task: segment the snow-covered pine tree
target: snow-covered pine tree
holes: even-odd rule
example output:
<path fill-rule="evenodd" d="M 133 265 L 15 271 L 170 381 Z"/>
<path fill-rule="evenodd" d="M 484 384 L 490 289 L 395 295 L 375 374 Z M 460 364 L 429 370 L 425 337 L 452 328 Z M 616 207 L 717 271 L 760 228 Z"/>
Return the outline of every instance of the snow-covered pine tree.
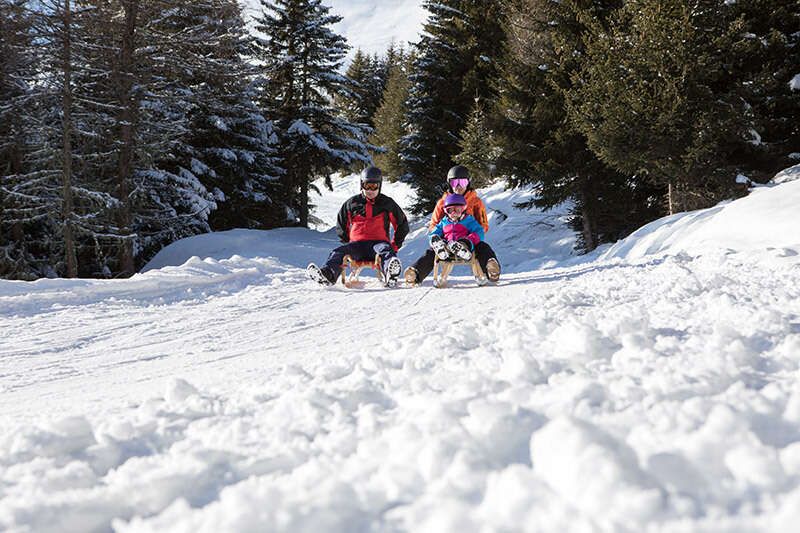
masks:
<path fill-rule="evenodd" d="M 383 92 L 385 92 L 390 77 L 393 71 L 397 67 L 407 69 L 409 60 L 409 55 L 403 43 L 398 44 L 392 40 L 384 55 L 381 58 L 376 55 L 375 60 L 378 70 L 378 75 L 382 88 L 379 102 L 383 101 Z"/>
<path fill-rule="evenodd" d="M 81 181 L 84 201 L 76 195 L 76 207 L 82 205 L 85 211 L 93 201 L 96 213 L 78 217 L 87 242 L 83 249 L 92 268 L 85 273 L 92 275 L 132 275 L 159 247 L 186 236 L 208 230 L 207 215 L 213 205 L 209 194 L 195 176 L 171 172 L 164 162 L 173 156 L 186 122 L 180 107 L 182 89 L 165 75 L 163 65 L 175 60 L 168 37 L 153 30 L 173 4 L 132 0 L 111 0 L 106 2 L 82 1 L 77 2 L 75 17 L 80 38 L 75 40 L 74 99 L 76 178 Z"/>
<path fill-rule="evenodd" d="M 755 120 L 755 129 L 748 133 L 747 149 L 733 155 L 741 164 L 741 170 L 755 181 L 764 181 L 772 178 L 777 171 L 797 163 L 796 154 L 800 154 L 800 97 L 800 4 L 795 0 L 773 0 L 766 4 L 761 0 L 740 0 L 725 3 L 737 32 L 728 58 L 732 61 L 731 72 L 738 78 L 735 82 L 743 99 L 748 103 Z"/>
<path fill-rule="evenodd" d="M 0 0 L 0 76 L 0 175 L 5 176 L 22 172 L 22 146 L 24 134 L 21 129 L 20 112 L 31 92 L 31 81 L 36 71 L 37 58 L 33 52 L 33 14 L 26 8 L 27 0 Z"/>
<path fill-rule="evenodd" d="M 58 230 L 51 223 L 43 235 L 34 235 L 33 229 L 35 225 L 45 226 L 44 221 L 54 222 L 48 215 L 59 200 L 55 190 L 56 176 L 45 179 L 53 187 L 44 187 L 40 180 L 44 177 L 33 172 L 29 161 L 30 143 L 33 138 L 32 122 L 23 118 L 31 115 L 36 90 L 33 86 L 39 60 L 32 45 L 34 37 L 34 18 L 26 0 L 0 0 L 0 278 L 21 279 L 33 279 L 39 275 L 39 269 L 49 259 L 48 246 L 42 251 L 43 236 L 50 236 Z"/>
<path fill-rule="evenodd" d="M 73 169 L 76 184 L 74 201 L 77 218 L 75 225 L 78 245 L 78 254 L 82 275 L 112 277 L 120 272 L 119 251 L 131 239 L 121 230 L 118 214 L 125 204 L 117 195 L 118 160 L 115 156 L 120 139 L 118 126 L 120 110 L 117 88 L 120 75 L 117 64 L 120 53 L 116 39 L 117 31 L 109 32 L 109 27 L 119 29 L 121 4 L 117 1 L 76 0 L 73 20 L 76 25 L 73 42 L 73 133 L 72 149 L 74 162 Z"/>
<path fill-rule="evenodd" d="M 392 49 L 383 57 L 376 53 L 371 56 L 369 62 L 369 74 L 365 83 L 366 88 L 365 93 L 365 102 L 364 106 L 369 118 L 368 124 L 374 131 L 374 117 L 376 112 L 382 101 L 382 97 L 388 81 L 389 62 L 391 61 L 389 54 L 397 55 Z"/>
<path fill-rule="evenodd" d="M 171 15 L 180 9 L 182 2 L 125 0 L 118 0 L 118 15 L 114 19 L 114 57 L 112 77 L 116 111 L 114 130 L 115 192 L 120 201 L 117 221 L 125 239 L 119 255 L 119 270 L 122 275 L 130 274 L 165 245 L 178 239 L 209 230 L 208 216 L 215 206 L 214 199 L 194 173 L 176 162 L 184 152 L 185 139 L 188 134 L 191 94 L 175 75 L 181 68 L 191 69 L 191 61 L 184 61 L 181 36 L 169 25 Z"/>
<path fill-rule="evenodd" d="M 355 54 L 345 73 L 346 78 L 353 81 L 353 85 L 350 91 L 334 98 L 334 104 L 340 114 L 350 122 L 369 126 L 370 130 L 374 130 L 374 116 L 381 103 L 382 96 L 388 80 L 387 67 L 388 56 L 385 60 L 376 54 L 370 56 L 358 49 Z"/>
<path fill-rule="evenodd" d="M 107 157 L 107 153 L 98 153 L 91 150 L 87 139 L 102 137 L 106 133 L 94 118 L 93 107 L 95 103 L 84 83 L 89 72 L 90 55 L 97 52 L 87 35 L 93 13 L 85 4 L 62 0 L 44 0 L 28 6 L 33 28 L 29 30 L 31 41 L 30 51 L 36 51 L 36 72 L 27 79 L 18 78 L 27 85 L 28 92 L 14 119 L 26 131 L 22 163 L 23 172 L 4 178 L 4 187 L 14 193 L 8 196 L 17 200 L 14 209 L 19 216 L 9 217 L 23 224 L 24 250 L 32 258 L 34 267 L 29 273 L 35 276 L 74 275 L 101 275 L 99 264 L 94 259 L 99 236 L 108 233 L 104 220 L 115 200 L 105 192 L 105 186 L 92 169 L 93 161 Z"/>
<path fill-rule="evenodd" d="M 321 175 L 327 178 L 332 172 L 348 168 L 355 164 L 371 162 L 366 141 L 367 128 L 337 116 L 330 99 L 347 93 L 353 82 L 339 72 L 347 50 L 346 40 L 329 29 L 342 18 L 330 14 L 330 9 L 317 0 L 261 0 L 262 12 L 256 19 L 256 29 L 262 37 L 257 40 L 255 58 L 264 66 L 259 103 L 265 115 L 274 121 L 279 142 L 279 155 L 285 171 L 281 180 L 290 195 L 291 206 L 300 225 L 307 226 L 309 217 L 309 184 Z"/>
<path fill-rule="evenodd" d="M 414 211 L 423 212 L 431 209 L 441 193 L 447 171 L 453 162 L 452 157 L 459 152 L 458 142 L 475 98 L 492 100 L 493 94 L 490 81 L 494 74 L 504 41 L 502 25 L 501 1 L 497 0 L 426 0 L 424 4 L 429 13 L 422 38 L 415 46 L 415 57 L 410 77 L 411 85 L 407 102 L 406 133 L 402 140 L 400 156 L 404 163 L 406 178 L 416 187 L 418 198 Z"/>
<path fill-rule="evenodd" d="M 179 110 L 185 115 L 185 129 L 176 139 L 174 157 L 166 164 L 173 174 L 187 177 L 194 175 L 214 197 L 216 208 L 210 215 L 209 221 L 213 230 L 222 230 L 236 227 L 267 228 L 282 224 L 285 220 L 285 208 L 275 194 L 281 169 L 276 166 L 272 144 L 275 140 L 271 123 L 265 119 L 255 105 L 249 88 L 255 69 L 245 61 L 251 45 L 241 14 L 241 8 L 236 0 L 203 0 L 172 3 L 150 30 L 159 33 L 159 40 L 170 44 L 172 60 L 163 64 L 172 85 L 169 91 L 178 95 Z"/>

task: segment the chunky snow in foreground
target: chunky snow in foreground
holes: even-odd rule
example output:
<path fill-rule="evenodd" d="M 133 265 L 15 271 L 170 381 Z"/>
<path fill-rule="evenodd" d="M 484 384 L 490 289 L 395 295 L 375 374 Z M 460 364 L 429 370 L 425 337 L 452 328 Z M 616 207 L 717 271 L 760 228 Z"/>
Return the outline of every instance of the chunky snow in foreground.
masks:
<path fill-rule="evenodd" d="M 795 531 L 800 519 L 800 215 L 800 181 L 790 181 L 720 207 L 657 221 L 626 240 L 589 257 L 573 257 L 565 210 L 554 213 L 518 212 L 511 207 L 528 193 L 485 190 L 492 227 L 488 237 L 505 265 L 500 285 L 480 288 L 458 269 L 452 288 L 384 289 L 370 280 L 361 289 L 323 288 L 305 281 L 304 263 L 323 260 L 336 241 L 332 231 L 289 229 L 266 232 L 236 231 L 187 239 L 163 251 L 144 272 L 128 280 L 43 280 L 32 283 L 0 281 L 0 531 L 271 531 Z M 353 183 L 344 182 L 320 200 L 322 221 L 335 211 Z M 400 256 L 406 264 L 425 247 L 421 219 Z M 401 184 L 386 187 L 402 196 Z"/>

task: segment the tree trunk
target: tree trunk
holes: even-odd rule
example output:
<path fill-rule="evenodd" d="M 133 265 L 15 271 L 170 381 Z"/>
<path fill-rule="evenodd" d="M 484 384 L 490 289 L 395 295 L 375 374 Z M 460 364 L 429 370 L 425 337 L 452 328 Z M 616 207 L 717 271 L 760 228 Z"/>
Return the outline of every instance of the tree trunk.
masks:
<path fill-rule="evenodd" d="M 133 78 L 133 64 L 134 42 L 139 4 L 139 0 L 128 0 L 122 2 L 125 15 L 120 50 L 119 64 L 117 74 L 117 93 L 121 110 L 118 117 L 120 150 L 119 154 L 117 180 L 117 196 L 122 205 L 117 216 L 123 238 L 119 253 L 119 264 L 120 274 L 127 277 L 135 274 L 133 247 L 132 220 L 130 192 L 130 181 L 133 170 L 133 162 L 135 149 L 134 124 L 136 117 L 136 101 L 132 94 Z"/>
<path fill-rule="evenodd" d="M 582 210 L 583 230 L 583 235 L 586 253 L 593 251 L 598 246 L 596 232 L 594 229 L 594 214 L 584 206 Z"/>
<path fill-rule="evenodd" d="M 598 246 L 595 214 L 592 208 L 594 201 L 588 183 L 585 183 L 581 189 L 582 200 L 581 203 L 582 233 L 584 241 L 584 246 L 587 253 L 592 251 Z"/>
<path fill-rule="evenodd" d="M 71 77 L 71 0 L 65 0 L 63 19 L 64 26 L 63 37 L 63 77 L 62 112 L 63 113 L 62 128 L 63 133 L 62 174 L 63 195 L 62 206 L 63 234 L 66 266 L 66 277 L 73 278 L 77 276 L 77 262 L 76 249 L 72 221 L 74 207 L 71 182 L 72 166 L 72 149 L 71 145 L 72 125 L 71 116 L 72 104 Z"/>
<path fill-rule="evenodd" d="M 24 234 L 23 227 L 21 223 L 14 223 L 11 228 L 11 235 L 12 239 L 18 243 L 22 243 L 24 239 Z"/>
<path fill-rule="evenodd" d="M 299 214 L 301 226 L 308 227 L 309 215 L 309 183 L 308 178 L 301 177 L 300 192 L 300 212 Z"/>
<path fill-rule="evenodd" d="M 675 214 L 675 196 L 674 198 L 675 191 L 672 180 L 668 182 L 668 203 L 669 215 Z"/>
<path fill-rule="evenodd" d="M 300 184 L 300 224 L 304 227 L 308 227 L 309 211 L 309 182 L 312 178 L 311 164 L 304 164 L 305 171 L 299 174 Z M 307 46 L 303 55 L 302 64 L 301 96 L 300 109 L 309 104 L 309 90 L 308 67 L 308 49 Z"/>

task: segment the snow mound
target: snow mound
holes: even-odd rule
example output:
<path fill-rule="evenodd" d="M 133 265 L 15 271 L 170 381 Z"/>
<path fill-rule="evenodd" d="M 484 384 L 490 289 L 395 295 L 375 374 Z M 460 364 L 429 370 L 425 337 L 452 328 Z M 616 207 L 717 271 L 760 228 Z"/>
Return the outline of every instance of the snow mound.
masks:
<path fill-rule="evenodd" d="M 800 180 L 800 164 L 788 168 L 778 173 L 771 181 L 772 184 L 777 184 L 786 183 L 792 181 Z"/>
<path fill-rule="evenodd" d="M 699 255 L 719 252 L 768 251 L 779 256 L 797 256 L 800 252 L 800 217 L 798 209 L 800 205 L 800 180 L 783 183 L 775 187 L 757 187 L 746 197 L 709 208 L 665 217 L 646 225 L 612 246 L 600 256 L 601 261 L 616 258 L 627 260 L 636 260 L 655 254 L 677 254 L 682 252 Z"/>
<path fill-rule="evenodd" d="M 330 248 L 338 245 L 338 240 L 333 232 L 326 234 L 317 234 L 305 228 L 279 228 L 267 231 L 240 229 L 203 234 L 179 240 L 162 249 L 142 269 L 143 273 L 171 266 L 176 267 L 181 266 L 193 258 L 204 260 L 209 259 L 217 261 L 229 260 L 233 258 L 278 258 L 285 264 L 304 268 L 310 260 L 326 256 Z"/>

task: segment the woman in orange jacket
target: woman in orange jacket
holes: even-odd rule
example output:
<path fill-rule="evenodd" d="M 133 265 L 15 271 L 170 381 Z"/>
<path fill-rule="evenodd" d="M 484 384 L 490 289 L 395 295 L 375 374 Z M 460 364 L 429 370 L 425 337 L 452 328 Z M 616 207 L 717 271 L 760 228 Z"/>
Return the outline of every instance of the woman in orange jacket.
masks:
<path fill-rule="evenodd" d="M 483 228 L 484 232 L 488 232 L 489 228 L 485 206 L 470 184 L 468 168 L 458 165 L 450 169 L 447 176 L 448 190 L 444 193 L 435 206 L 429 226 L 429 232 L 434 229 L 444 216 L 444 202 L 447 196 L 453 193 L 463 195 L 467 202 L 466 212 L 474 217 Z M 486 241 L 481 241 L 475 248 L 475 253 L 482 270 L 490 281 L 494 282 L 498 281 L 500 273 L 500 265 L 495 253 Z M 428 249 L 425 254 L 418 258 L 414 264 L 406 269 L 404 274 L 405 282 L 410 285 L 419 284 L 429 275 L 433 268 L 435 254 L 432 249 Z"/>

